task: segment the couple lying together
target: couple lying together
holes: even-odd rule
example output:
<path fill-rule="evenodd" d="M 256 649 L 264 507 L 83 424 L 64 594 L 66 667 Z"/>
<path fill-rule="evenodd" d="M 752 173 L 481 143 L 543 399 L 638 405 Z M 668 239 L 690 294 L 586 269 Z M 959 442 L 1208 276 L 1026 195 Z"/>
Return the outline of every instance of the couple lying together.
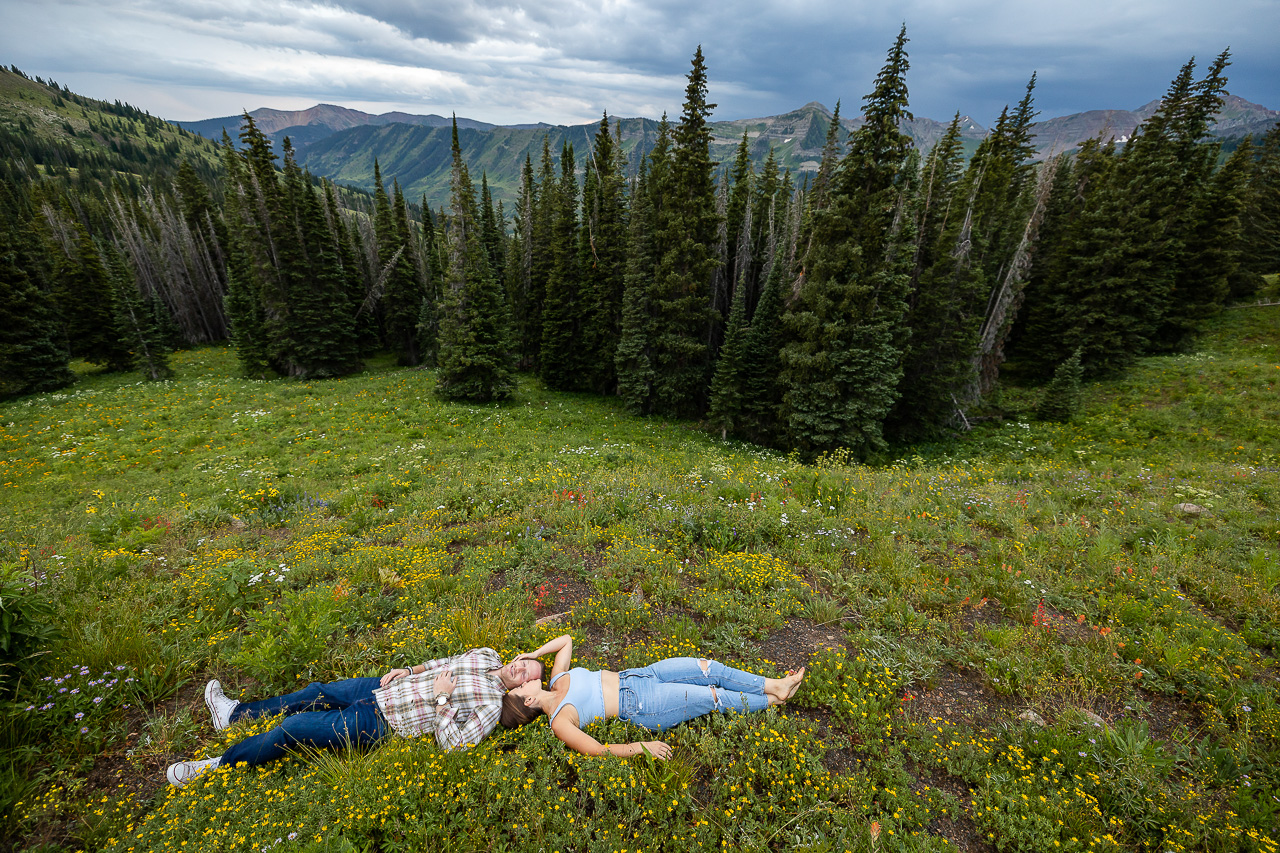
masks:
<path fill-rule="evenodd" d="M 711 713 L 758 711 L 788 701 L 805 677 L 803 668 L 778 680 L 737 670 L 710 659 L 670 658 L 645 667 L 616 672 L 571 668 L 574 642 L 564 634 L 531 653 L 521 653 L 505 666 L 492 648 L 474 649 L 456 657 L 432 660 L 415 667 L 395 669 L 380 677 L 356 678 L 325 684 L 313 683 L 297 692 L 256 702 L 239 702 L 225 696 L 218 680 L 209 681 L 204 696 L 216 730 L 242 719 L 287 714 L 277 727 L 234 744 L 220 756 L 170 765 L 166 778 L 179 787 L 206 770 L 222 765 L 259 765 L 282 758 L 297 747 L 328 748 L 371 745 L 392 734 L 407 737 L 432 735 L 444 750 L 469 747 L 486 737 L 499 724 L 513 729 L 547 713 L 553 733 L 570 748 L 585 755 L 633 756 L 644 753 L 666 760 L 672 749 L 660 740 L 604 745 L 582 730 L 593 721 L 617 717 L 653 732 L 662 732 L 682 722 Z M 543 688 L 541 656 L 554 655 L 549 689 Z"/>

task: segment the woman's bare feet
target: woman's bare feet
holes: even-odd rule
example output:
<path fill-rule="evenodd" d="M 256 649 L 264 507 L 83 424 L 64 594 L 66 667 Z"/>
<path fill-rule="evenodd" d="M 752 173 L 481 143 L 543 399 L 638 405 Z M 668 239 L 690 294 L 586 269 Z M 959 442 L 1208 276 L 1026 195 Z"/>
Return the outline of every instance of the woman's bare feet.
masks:
<path fill-rule="evenodd" d="M 789 671 L 786 677 L 779 679 L 766 679 L 765 692 L 769 699 L 771 705 L 783 704 L 794 695 L 803 680 L 806 668 L 802 667 L 794 672 Z"/>

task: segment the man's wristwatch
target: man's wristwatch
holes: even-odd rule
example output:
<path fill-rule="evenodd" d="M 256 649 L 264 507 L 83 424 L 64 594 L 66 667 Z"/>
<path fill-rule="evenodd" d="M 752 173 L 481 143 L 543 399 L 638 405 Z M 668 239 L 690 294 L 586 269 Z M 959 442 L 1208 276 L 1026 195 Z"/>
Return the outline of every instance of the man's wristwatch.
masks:
<path fill-rule="evenodd" d="M 449 694 L 441 692 L 435 696 L 435 704 L 438 706 L 443 706 L 448 703 L 449 698 Z"/>

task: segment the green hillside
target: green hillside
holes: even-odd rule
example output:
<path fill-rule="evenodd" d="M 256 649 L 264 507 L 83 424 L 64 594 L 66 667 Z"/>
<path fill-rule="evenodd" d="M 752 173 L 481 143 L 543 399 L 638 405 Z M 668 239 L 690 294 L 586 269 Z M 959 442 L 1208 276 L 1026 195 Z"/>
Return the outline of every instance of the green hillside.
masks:
<path fill-rule="evenodd" d="M 711 437 L 691 424 L 629 417 L 617 401 L 548 392 L 526 377 L 509 405 L 448 405 L 432 396 L 432 372 L 381 365 L 358 377 L 314 383 L 242 380 L 227 348 L 178 352 L 173 382 L 89 373 L 75 390 L 0 404 L 0 575 L 11 652 L 0 683 L 10 701 L 0 754 L 1 832 L 23 850 L 252 851 L 393 849 L 1019 851 L 1277 850 L 1275 797 L 1280 794 L 1280 703 L 1275 656 L 1280 641 L 1279 308 L 1253 307 L 1223 311 L 1192 353 L 1141 360 L 1129 379 L 1089 386 L 1084 416 L 1061 426 L 1011 417 L 923 455 L 872 468 L 829 459 L 817 466 Z M 508 657 L 567 630 L 577 639 L 579 665 L 617 669 L 679 654 L 708 655 L 772 675 L 807 665 L 806 683 L 783 710 L 685 723 L 660 737 L 676 750 L 670 762 L 582 758 L 558 743 L 543 719 L 448 755 L 427 739 L 391 740 L 372 751 L 300 756 L 254 771 L 220 768 L 177 790 L 164 783 L 164 766 L 180 758 L 213 754 L 257 730 L 252 722 L 213 731 L 200 693 L 214 675 L 247 700 L 337 677 L 373 674 L 472 646 L 491 645 Z M 637 730 L 617 720 L 588 729 L 602 741 L 636 740 Z M 1009 407 L 1034 406 L 1035 391 L 1010 390 Z"/>
<path fill-rule="evenodd" d="M 82 181 L 107 182 L 114 179 L 172 177 L 183 160 L 189 160 L 203 179 L 211 182 L 220 169 L 217 144 L 126 104 L 103 102 L 77 95 L 49 81 L 33 80 L 15 70 L 0 68 L 0 159 L 9 169 Z"/>

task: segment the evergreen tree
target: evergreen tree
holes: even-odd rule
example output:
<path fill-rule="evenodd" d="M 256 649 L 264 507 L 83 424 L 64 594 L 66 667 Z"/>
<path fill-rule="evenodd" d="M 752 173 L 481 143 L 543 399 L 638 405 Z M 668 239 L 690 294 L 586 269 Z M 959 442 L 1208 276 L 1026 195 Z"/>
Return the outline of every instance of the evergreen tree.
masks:
<path fill-rule="evenodd" d="M 1055 289 L 1054 303 L 1061 309 L 1056 342 L 1041 347 L 1040 360 L 1052 364 L 1080 346 L 1085 373 L 1092 376 L 1123 371 L 1143 352 L 1181 345 L 1188 319 L 1204 310 L 1186 299 L 1200 292 L 1199 284 L 1178 284 L 1179 269 L 1204 268 L 1189 252 L 1198 251 L 1192 238 L 1204 194 L 1208 189 L 1218 146 L 1202 142 L 1221 102 L 1228 59 L 1225 52 L 1211 65 L 1203 82 L 1194 83 L 1194 60 L 1184 64 L 1159 107 L 1115 158 L 1104 180 L 1090 189 L 1090 198 L 1069 231 L 1067 252 L 1072 260 Z"/>
<path fill-rule="evenodd" d="M 1273 126 L 1253 152 L 1255 156 L 1250 166 L 1241 225 L 1242 231 L 1240 249 L 1239 267 L 1231 281 L 1231 294 L 1237 297 L 1246 297 L 1255 293 L 1263 284 L 1262 276 L 1280 272 L 1280 124 Z"/>
<path fill-rule="evenodd" d="M 730 431 L 737 433 L 742 422 L 744 401 L 743 386 L 747 340 L 749 332 L 746 310 L 746 284 L 741 280 L 736 288 L 724 338 L 710 390 L 711 400 L 708 419 L 713 428 L 719 428 L 723 439 Z"/>
<path fill-rule="evenodd" d="M 167 310 L 158 299 L 144 299 L 139 291 L 124 259 L 119 252 L 113 249 L 108 251 L 108 269 L 114 293 L 116 331 L 131 353 L 131 367 L 140 371 L 145 378 L 151 381 L 171 379 L 174 373 L 169 361 L 172 350 L 167 339 L 169 335 Z"/>
<path fill-rule="evenodd" d="M 903 360 L 903 376 L 898 388 L 900 396 L 888 419 L 885 429 L 897 439 L 917 438 L 931 434 L 948 421 L 958 405 L 954 395 L 972 379 L 972 358 L 980 315 L 975 316 L 974 276 L 968 276 L 967 250 L 972 232 L 972 215 L 953 208 L 963 206 L 966 200 L 956 198 L 963 167 L 958 112 L 940 141 L 935 146 L 924 164 L 920 189 L 913 208 L 918 224 L 906 323 L 912 332 Z M 957 227 L 956 219 L 965 220 Z"/>
<path fill-rule="evenodd" d="M 426 288 L 414 263 L 417 254 L 412 244 L 416 239 L 409 226 L 403 195 L 397 182 L 393 184 L 394 197 L 388 197 L 380 182 L 380 172 L 375 161 L 375 225 L 383 282 L 382 311 L 388 347 L 397 354 L 398 364 L 413 366 L 422 362 L 422 349 L 419 328 L 420 315 Z"/>
<path fill-rule="evenodd" d="M 1106 186 L 1115 161 L 1114 147 L 1093 139 L 1085 142 L 1077 156 L 1059 155 L 1055 166 L 1054 179 L 1037 244 L 1037 255 L 1025 292 L 1025 309 L 1015 326 L 1010 350 L 1023 376 L 1046 382 L 1055 370 L 1083 341 L 1082 333 L 1073 330 L 1076 306 L 1071 288 L 1074 246 L 1079 238 L 1084 209 L 1095 203 L 1099 189 Z"/>
<path fill-rule="evenodd" d="M 580 336 L 580 324 L 587 306 L 583 297 L 578 261 L 578 200 L 575 157 L 572 146 L 566 142 L 561 151 L 561 176 L 558 184 L 543 188 L 544 197 L 553 205 L 552 217 L 551 262 L 544 303 L 540 368 L 540 374 L 549 387 L 560 390 L 583 390 L 585 363 Z"/>
<path fill-rule="evenodd" d="M 909 249 L 913 230 L 904 213 L 904 193 L 910 178 L 910 139 L 898 129 L 901 122 L 910 118 L 905 77 L 908 65 L 904 27 L 864 103 L 865 124 L 852 137 L 849 152 L 833 175 L 825 206 L 811 206 L 798 291 L 784 318 L 787 341 L 781 353 L 788 444 L 810 456 L 844 447 L 860 457 L 884 446 L 881 427 L 895 398 L 907 332 L 903 324 L 912 259 Z"/>
<path fill-rule="evenodd" d="M 451 208 L 446 237 L 448 266 L 445 275 L 445 290 L 441 313 L 439 367 L 435 392 L 444 399 L 486 401 L 506 399 L 515 389 L 514 362 L 510 338 L 510 319 L 503 291 L 489 268 L 481 237 L 481 223 L 473 186 L 461 155 L 455 118 L 453 124 L 451 190 Z"/>
<path fill-rule="evenodd" d="M 1072 355 L 1057 368 L 1051 381 L 1045 388 L 1044 394 L 1036 410 L 1036 417 L 1040 420 L 1046 421 L 1065 422 L 1071 420 L 1081 409 L 1083 397 L 1082 385 L 1083 371 L 1081 363 L 1081 352 L 1078 348 Z"/>
<path fill-rule="evenodd" d="M 656 335 L 651 344 L 654 371 L 651 406 L 655 413 L 675 417 L 695 417 L 705 410 L 711 365 L 710 343 L 716 318 L 710 303 L 711 276 L 718 265 L 715 249 L 719 222 L 710 151 L 711 134 L 708 118 L 715 106 L 707 102 L 707 75 L 701 47 L 697 48 L 692 63 L 681 120 L 672 133 L 674 144 L 669 172 L 651 167 L 649 188 L 665 202 L 654 206 L 655 226 L 653 232 L 656 264 L 649 303 L 656 316 Z"/>
<path fill-rule="evenodd" d="M 244 373 L 251 378 L 265 378 L 271 374 L 270 356 L 267 339 L 265 312 L 260 294 L 260 279 L 257 262 L 257 241 L 252 227 L 251 188 L 246 165 L 224 131 L 222 148 L 224 164 L 228 177 L 228 196 L 227 289 L 225 304 L 231 340 Z"/>
<path fill-rule="evenodd" d="M 503 270 L 505 265 L 503 248 L 505 232 L 505 224 L 496 213 L 487 181 L 487 173 L 482 173 L 481 212 L 482 241 L 491 270 L 498 271 Z"/>
<path fill-rule="evenodd" d="M 55 303 L 29 276 L 27 253 L 21 249 L 23 241 L 18 233 L 18 223 L 7 214 L 0 221 L 0 397 L 57 390 L 73 383 L 75 378 L 69 368 L 69 355 L 60 343 L 60 332 Z M 10 204 L 16 191 L 5 181 L 0 183 L 0 196 L 5 214 L 15 209 Z"/>
<path fill-rule="evenodd" d="M 442 295 L 440 290 L 443 274 L 439 237 L 431 211 L 424 198 L 422 206 L 423 244 L 423 274 L 425 281 L 424 293 L 419 314 L 418 333 L 424 364 L 435 365 L 437 361 L 440 305 Z"/>
<path fill-rule="evenodd" d="M 578 252 L 584 304 L 580 341 L 583 355 L 583 387 L 602 394 L 614 393 L 617 383 L 615 361 L 620 332 L 627 246 L 624 162 L 619 125 L 611 136 L 607 113 L 602 119 L 587 166 L 583 192 L 583 210 Z"/>
<path fill-rule="evenodd" d="M 294 160 L 292 148 L 285 139 L 285 182 L 291 231 L 281 243 L 290 246 L 284 256 L 290 263 L 281 273 L 288 278 L 291 347 L 288 353 L 289 374 L 301 378 L 318 378 L 345 375 L 360 367 L 354 315 L 350 310 L 346 283 L 339 255 L 335 250 L 319 197 Z"/>
<path fill-rule="evenodd" d="M 541 344 L 541 295 L 535 292 L 534 260 L 536 239 L 535 234 L 537 211 L 539 207 L 538 193 L 530 157 L 526 156 L 517 199 L 512 240 L 507 255 L 506 283 L 508 302 L 512 310 L 514 331 L 517 337 L 518 367 L 528 369 L 536 363 Z"/>
<path fill-rule="evenodd" d="M 655 371 L 653 344 L 657 336 L 656 313 L 653 309 L 651 279 L 656 262 L 653 237 L 654 219 L 654 195 L 650 188 L 650 175 L 643 162 L 636 182 L 628 226 L 627 262 L 624 280 L 620 338 L 615 358 L 618 381 L 618 394 L 633 413 L 646 414 L 651 410 Z M 655 146 L 650 155 L 650 162 L 657 173 L 664 173 L 669 169 L 670 155 L 669 128 L 664 115 Z"/>
<path fill-rule="evenodd" d="M 86 361 L 104 366 L 110 371 L 131 370 L 132 360 L 127 344 L 119 338 L 115 318 L 115 297 L 110 278 L 95 241 L 83 224 L 77 219 L 72 223 L 71 232 L 73 240 L 72 253 L 59 256 L 55 263 L 55 279 L 58 283 L 56 292 L 61 311 L 68 321 L 66 330 L 72 355 L 81 357 Z"/>
<path fill-rule="evenodd" d="M 747 134 L 745 130 L 738 147 L 734 162 L 728 174 L 729 189 L 724 222 L 726 255 L 721 261 L 722 267 L 719 274 L 735 288 L 741 285 L 751 288 L 754 283 L 749 276 L 749 270 L 738 269 L 740 262 L 750 266 L 751 237 L 748 218 L 751 214 L 752 180 L 753 176 Z M 744 312 L 749 308 L 744 303 Z M 736 302 L 736 294 L 731 299 Z"/>
<path fill-rule="evenodd" d="M 1200 187 L 1195 201 L 1188 211 L 1190 223 L 1181 240 L 1185 260 L 1174 270 L 1170 304 L 1158 334 L 1163 347 L 1180 350 L 1187 346 L 1207 318 L 1224 305 L 1230 293 L 1230 281 L 1235 275 L 1239 264 L 1243 223 L 1242 218 L 1246 204 L 1245 190 L 1252 159 L 1252 146 L 1247 143 L 1238 147 L 1220 169 Z"/>
<path fill-rule="evenodd" d="M 789 280 L 787 275 L 794 237 L 782 216 L 778 216 L 778 208 L 786 209 L 784 205 L 776 205 L 770 220 L 782 220 L 772 231 L 764 285 L 751 318 L 743 353 L 741 375 L 742 398 L 741 433 L 746 439 L 763 444 L 778 444 L 783 438 L 784 431 L 782 421 L 783 388 L 779 380 L 782 371 L 781 350 L 785 342 L 782 323 L 785 289 Z"/>

